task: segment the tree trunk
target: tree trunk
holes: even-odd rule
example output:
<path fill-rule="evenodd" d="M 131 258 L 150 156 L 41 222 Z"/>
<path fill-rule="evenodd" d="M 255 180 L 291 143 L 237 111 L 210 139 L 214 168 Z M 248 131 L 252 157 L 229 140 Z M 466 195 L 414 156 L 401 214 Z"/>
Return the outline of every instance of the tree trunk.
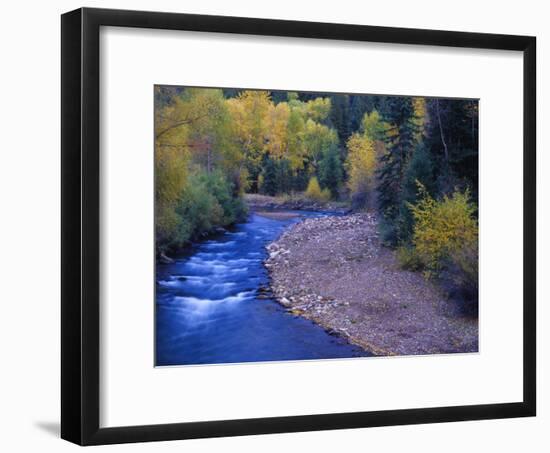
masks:
<path fill-rule="evenodd" d="M 436 111 L 438 119 L 438 123 L 442 142 L 444 148 L 445 160 L 446 164 L 448 164 L 449 157 L 448 152 L 447 144 L 446 143 L 442 126 L 440 111 L 439 104 L 439 100 L 437 99 L 435 100 L 436 104 Z"/>

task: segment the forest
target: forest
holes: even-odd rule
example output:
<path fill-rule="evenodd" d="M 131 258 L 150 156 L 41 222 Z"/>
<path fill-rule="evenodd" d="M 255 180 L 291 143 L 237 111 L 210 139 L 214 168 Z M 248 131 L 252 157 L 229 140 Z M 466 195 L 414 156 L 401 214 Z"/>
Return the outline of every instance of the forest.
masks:
<path fill-rule="evenodd" d="M 157 254 L 169 254 L 216 230 L 245 220 L 247 215 L 246 194 L 300 198 L 320 204 L 346 206 L 355 212 L 375 212 L 382 244 L 394 250 L 403 268 L 423 272 L 426 277 L 450 278 L 471 298 L 477 297 L 478 261 L 478 100 L 398 96 L 175 87 L 157 85 L 155 89 L 155 186 L 156 246 Z"/>

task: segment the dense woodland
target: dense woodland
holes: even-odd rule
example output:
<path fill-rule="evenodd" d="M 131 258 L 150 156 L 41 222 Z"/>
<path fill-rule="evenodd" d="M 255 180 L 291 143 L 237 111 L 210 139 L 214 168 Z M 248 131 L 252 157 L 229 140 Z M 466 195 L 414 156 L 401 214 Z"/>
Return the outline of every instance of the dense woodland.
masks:
<path fill-rule="evenodd" d="M 385 245 L 396 248 L 402 267 L 423 271 L 426 276 L 449 276 L 473 296 L 477 293 L 478 101 L 472 100 L 366 95 L 189 88 L 157 86 L 155 92 L 156 247 L 159 253 L 177 249 L 220 226 L 228 226 L 246 217 L 243 193 L 256 193 L 286 197 L 301 197 L 321 203 L 332 202 L 346 203 L 355 210 L 377 210 L 381 237 Z"/>

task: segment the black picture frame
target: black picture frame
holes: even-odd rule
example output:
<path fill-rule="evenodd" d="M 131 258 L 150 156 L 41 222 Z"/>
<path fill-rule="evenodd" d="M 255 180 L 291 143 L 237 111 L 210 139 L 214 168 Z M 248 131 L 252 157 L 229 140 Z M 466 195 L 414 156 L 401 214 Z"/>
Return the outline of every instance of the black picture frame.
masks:
<path fill-rule="evenodd" d="M 322 430 L 534 416 L 536 412 L 536 184 L 535 180 L 536 148 L 536 37 L 412 29 L 184 14 L 82 8 L 62 15 L 61 54 L 62 91 L 61 102 L 62 237 L 61 352 L 61 438 L 82 445 L 90 445 Z M 523 241 L 524 251 L 523 274 L 523 401 L 509 403 L 280 417 L 100 428 L 99 422 L 100 406 L 99 300 L 100 294 L 100 181 L 99 168 L 100 86 L 100 29 L 106 26 L 230 33 L 255 35 L 455 47 L 466 48 L 512 50 L 523 52 L 523 126 L 524 184 Z"/>

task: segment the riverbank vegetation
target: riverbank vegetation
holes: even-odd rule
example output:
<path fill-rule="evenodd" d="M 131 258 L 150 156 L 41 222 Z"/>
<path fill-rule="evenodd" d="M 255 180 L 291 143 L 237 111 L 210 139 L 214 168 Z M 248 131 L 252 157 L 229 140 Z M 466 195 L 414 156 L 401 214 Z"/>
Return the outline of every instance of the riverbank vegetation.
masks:
<path fill-rule="evenodd" d="M 155 86 L 155 156 L 156 246 L 159 253 L 175 249 L 200 236 L 243 219 L 246 214 L 245 193 L 284 197 L 303 197 L 319 203 L 336 202 L 346 203 L 356 211 L 365 210 L 376 212 L 382 241 L 388 247 L 395 248 L 403 267 L 422 271 L 428 277 L 445 277 L 472 295 L 477 294 L 478 105 L 477 100 L 371 95 L 342 95 L 338 94 L 228 89 L 211 89 Z"/>

